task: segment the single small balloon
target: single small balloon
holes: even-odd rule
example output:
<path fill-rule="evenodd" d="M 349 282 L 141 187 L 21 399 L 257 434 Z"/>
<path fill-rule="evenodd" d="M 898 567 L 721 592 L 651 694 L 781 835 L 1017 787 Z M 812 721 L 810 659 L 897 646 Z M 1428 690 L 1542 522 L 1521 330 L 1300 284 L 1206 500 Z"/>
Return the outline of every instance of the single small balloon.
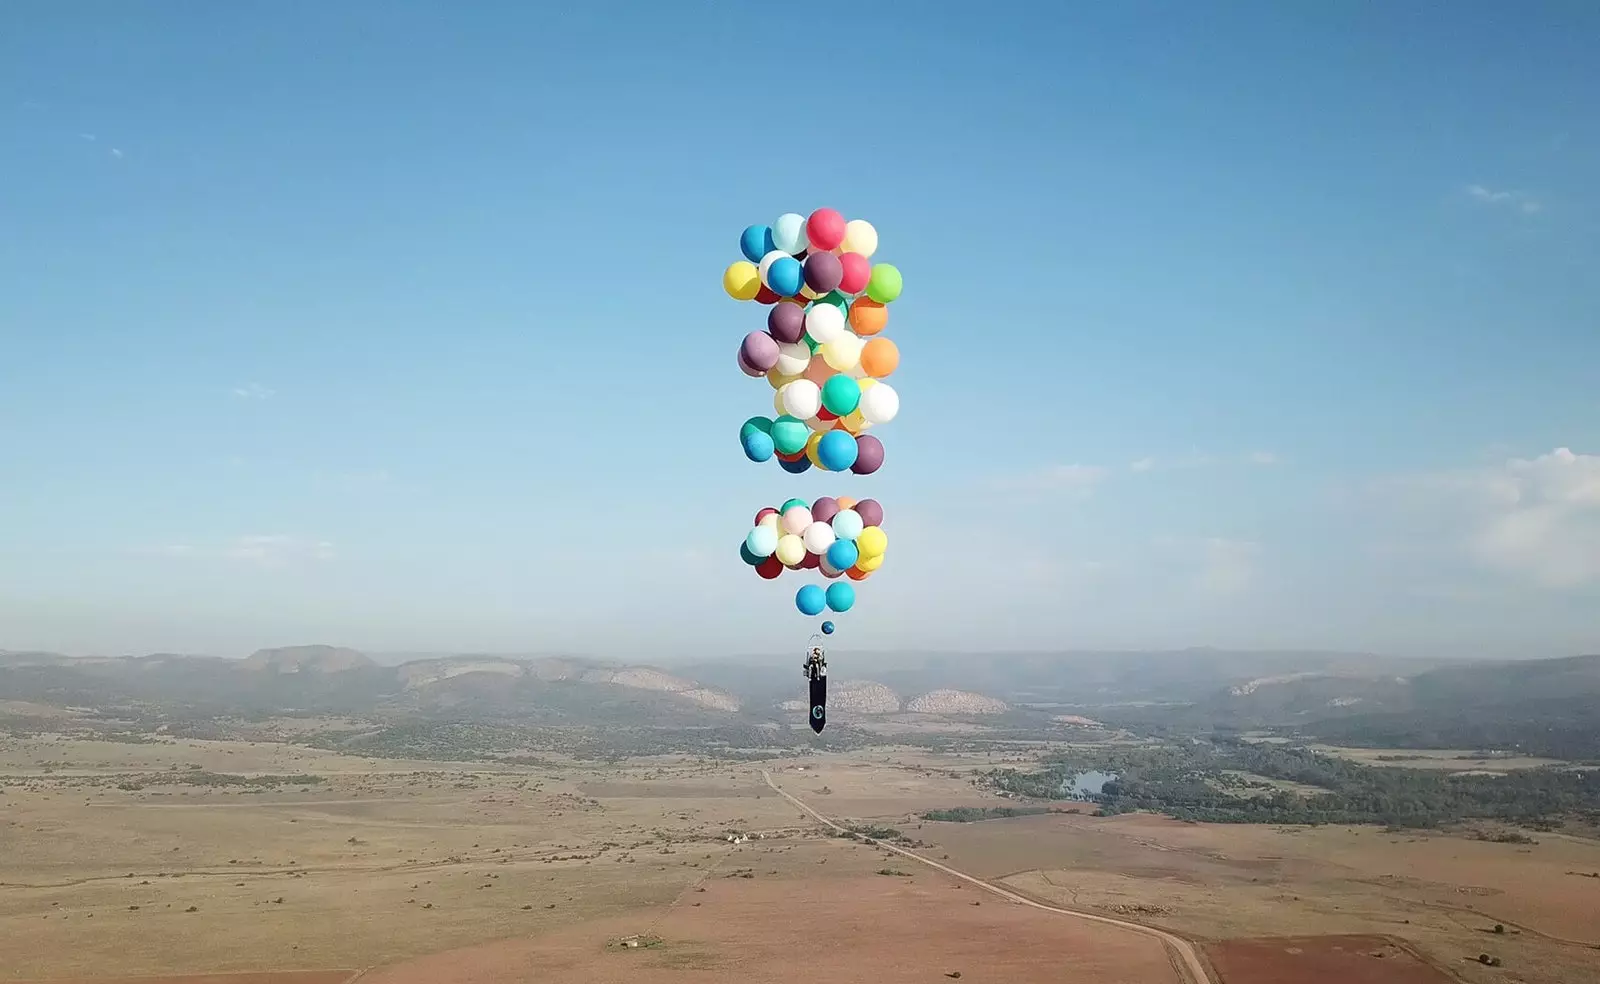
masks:
<path fill-rule="evenodd" d="M 816 383 L 804 378 L 800 378 L 788 384 L 779 391 L 784 413 L 802 420 L 813 418 L 821 407 L 821 392 Z"/>
<path fill-rule="evenodd" d="M 770 580 L 778 577 L 784 571 L 784 565 L 774 556 L 762 560 L 755 568 L 758 575 L 764 579 Z"/>
<path fill-rule="evenodd" d="M 770 526 L 758 525 L 748 533 L 745 542 L 746 549 L 754 556 L 758 558 L 765 558 L 771 556 L 775 553 L 779 539 L 778 531 Z"/>
<path fill-rule="evenodd" d="M 863 417 L 869 422 L 875 424 L 884 424 L 894 419 L 898 413 L 900 406 L 898 394 L 889 383 L 880 382 L 860 393 L 860 406 Z"/>
<path fill-rule="evenodd" d="M 857 437 L 858 452 L 856 462 L 852 465 L 851 470 L 855 475 L 869 475 L 880 469 L 884 461 L 884 446 L 876 436 L 863 434 Z"/>
<path fill-rule="evenodd" d="M 814 616 L 820 614 L 826 606 L 827 602 L 824 590 L 819 585 L 809 584 L 801 587 L 797 592 L 795 602 L 797 609 L 806 616 Z"/>
<path fill-rule="evenodd" d="M 833 430 L 822 434 L 817 445 L 816 462 L 823 467 L 831 471 L 847 471 L 855 462 L 858 452 L 856 439 L 847 432 L 840 430 Z"/>
<path fill-rule="evenodd" d="M 810 432 L 803 421 L 785 414 L 772 423 L 771 434 L 777 454 L 792 455 L 802 451 Z"/>
<path fill-rule="evenodd" d="M 800 474 L 809 470 L 812 466 L 810 460 L 802 455 L 802 456 L 796 459 L 780 459 L 780 466 L 787 474 Z"/>
<path fill-rule="evenodd" d="M 840 246 L 847 234 L 848 226 L 843 216 L 836 210 L 829 208 L 822 208 L 813 212 L 808 219 L 806 228 L 808 240 L 812 249 L 820 251 L 830 251 Z"/>
<path fill-rule="evenodd" d="M 869 557 L 883 556 L 886 552 L 887 542 L 887 536 L 881 527 L 869 526 L 864 528 L 854 541 L 862 556 Z"/>
<path fill-rule="evenodd" d="M 801 534 L 813 521 L 809 508 L 802 503 L 786 508 L 782 514 L 781 524 L 785 533 L 797 535 Z"/>
<path fill-rule="evenodd" d="M 895 266 L 888 264 L 878 264 L 873 267 L 866 291 L 868 298 L 883 304 L 889 304 L 900 296 L 903 287 L 902 276 Z"/>
<path fill-rule="evenodd" d="M 752 263 L 759 263 L 765 256 L 776 248 L 773 242 L 771 228 L 764 225 L 753 225 L 746 228 L 740 238 L 740 249 L 744 256 Z"/>
<path fill-rule="evenodd" d="M 852 334 L 845 334 L 840 337 L 820 346 L 817 353 L 829 367 L 837 372 L 846 373 L 860 365 L 863 351 L 863 341 Z"/>
<path fill-rule="evenodd" d="M 796 213 L 784 213 L 772 224 L 772 234 L 775 247 L 787 254 L 794 255 L 806 251 L 809 246 L 806 231 L 806 218 Z"/>
<path fill-rule="evenodd" d="M 810 554 L 821 555 L 826 553 L 836 540 L 834 532 L 830 525 L 826 522 L 814 520 L 802 534 L 802 542 Z"/>
<path fill-rule="evenodd" d="M 772 263 L 767 272 L 766 283 L 773 291 L 782 297 L 787 297 L 799 294 L 804 285 L 803 268 L 800 262 L 792 257 L 786 256 L 778 259 Z"/>
<path fill-rule="evenodd" d="M 897 369 L 899 362 L 898 348 L 891 339 L 884 337 L 874 337 L 864 343 L 859 353 L 859 362 L 866 374 L 874 378 L 881 379 L 890 375 Z"/>
<path fill-rule="evenodd" d="M 814 501 L 811 506 L 814 521 L 831 522 L 840 511 L 839 503 L 834 497 L 824 496 Z"/>
<path fill-rule="evenodd" d="M 822 633 L 829 636 L 835 632 L 835 624 L 831 621 L 824 621 L 821 626 Z"/>
<path fill-rule="evenodd" d="M 805 308 L 801 305 L 788 300 L 776 304 L 770 309 L 767 318 L 767 327 L 770 334 L 777 342 L 787 344 L 799 342 L 804 334 L 805 328 Z"/>
<path fill-rule="evenodd" d="M 856 602 L 856 592 L 848 583 L 838 582 L 828 586 L 825 595 L 826 606 L 831 610 L 840 613 L 849 611 Z"/>
<path fill-rule="evenodd" d="M 851 329 L 859 336 L 865 337 L 877 335 L 887 326 L 888 314 L 886 306 L 868 297 L 863 296 L 856 299 L 850 306 L 848 319 Z"/>
<path fill-rule="evenodd" d="M 814 304 L 807 310 L 805 318 L 805 334 L 819 344 L 825 344 L 843 337 L 848 333 L 845 317 L 836 306 L 829 304 Z"/>
<path fill-rule="evenodd" d="M 748 261 L 737 261 L 729 266 L 724 272 L 723 283 L 725 291 L 734 299 L 744 301 L 755 300 L 762 284 L 756 265 Z"/>
<path fill-rule="evenodd" d="M 841 279 L 837 289 L 842 293 L 848 295 L 858 294 L 866 289 L 870 279 L 871 265 L 867 257 L 855 252 L 846 252 L 839 254 L 841 267 Z"/>
<path fill-rule="evenodd" d="M 764 331 L 754 331 L 747 334 L 741 344 L 740 353 L 746 364 L 759 371 L 759 374 L 764 375 L 776 366 L 779 358 L 779 343 L 771 335 Z"/>
<path fill-rule="evenodd" d="M 861 500 L 856 504 L 855 509 L 864 527 L 881 527 L 884 517 L 884 511 L 882 506 L 874 499 L 869 498 Z"/>
<path fill-rule="evenodd" d="M 795 567 L 801 563 L 806 553 L 803 543 L 798 535 L 792 534 L 786 534 L 779 538 L 773 556 L 785 567 Z"/>
<path fill-rule="evenodd" d="M 764 462 L 768 460 L 774 455 L 776 448 L 770 433 L 758 431 L 751 431 L 741 435 L 741 447 L 748 459 L 754 462 Z"/>

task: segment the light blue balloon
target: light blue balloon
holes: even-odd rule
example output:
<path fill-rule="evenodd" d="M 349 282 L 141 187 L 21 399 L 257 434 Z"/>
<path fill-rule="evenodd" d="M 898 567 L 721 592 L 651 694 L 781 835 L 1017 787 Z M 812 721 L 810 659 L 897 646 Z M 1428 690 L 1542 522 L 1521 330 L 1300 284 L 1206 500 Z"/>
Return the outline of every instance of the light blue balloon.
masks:
<path fill-rule="evenodd" d="M 774 441 L 770 435 L 756 430 L 752 430 L 743 435 L 741 442 L 744 452 L 749 460 L 756 462 L 763 462 L 769 460 L 775 452 Z"/>
<path fill-rule="evenodd" d="M 847 471 L 855 462 L 858 455 L 858 446 L 855 437 L 843 430 L 832 430 L 824 433 L 816 448 L 816 455 L 819 463 L 826 469 L 838 472 Z"/>
<path fill-rule="evenodd" d="M 750 553 L 759 558 L 765 558 L 774 555 L 779 537 L 777 529 L 769 525 L 755 527 L 747 534 L 745 545 Z"/>
<path fill-rule="evenodd" d="M 826 605 L 831 610 L 842 613 L 851 609 L 856 601 L 856 592 L 850 584 L 842 582 L 836 582 L 828 586 L 825 596 Z"/>
<path fill-rule="evenodd" d="M 780 257 L 768 267 L 767 284 L 773 292 L 784 297 L 797 296 L 804 285 L 803 267 L 801 263 L 792 257 Z"/>
<path fill-rule="evenodd" d="M 853 509 L 844 509 L 835 514 L 831 522 L 831 527 L 836 537 L 841 540 L 854 541 L 860 534 L 864 527 L 864 521 L 858 512 Z"/>
<path fill-rule="evenodd" d="M 750 262 L 758 264 L 764 256 L 775 249 L 771 227 L 763 225 L 753 225 L 746 228 L 741 235 L 740 244 L 741 252 Z"/>
<path fill-rule="evenodd" d="M 778 218 L 771 227 L 772 242 L 775 248 L 792 255 L 807 249 L 809 243 L 806 234 L 806 218 L 796 213 L 786 213 Z"/>
<path fill-rule="evenodd" d="M 859 558 L 859 550 L 855 543 L 850 540 L 838 539 L 827 549 L 826 558 L 829 565 L 836 570 L 844 571 L 854 566 Z"/>
<path fill-rule="evenodd" d="M 821 613 L 828 602 L 828 597 L 820 587 L 814 584 L 807 584 L 798 590 L 795 600 L 796 606 L 804 615 L 813 616 Z"/>

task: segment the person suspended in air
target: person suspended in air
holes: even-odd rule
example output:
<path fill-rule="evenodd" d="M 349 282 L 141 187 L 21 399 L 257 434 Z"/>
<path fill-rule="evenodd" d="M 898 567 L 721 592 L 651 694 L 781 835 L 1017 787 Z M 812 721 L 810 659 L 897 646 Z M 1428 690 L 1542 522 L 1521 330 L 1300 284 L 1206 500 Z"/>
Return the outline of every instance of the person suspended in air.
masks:
<path fill-rule="evenodd" d="M 827 668 L 825 651 L 822 646 L 818 645 L 810 648 L 806 659 L 803 664 L 803 673 L 807 679 L 814 680 L 826 677 Z"/>

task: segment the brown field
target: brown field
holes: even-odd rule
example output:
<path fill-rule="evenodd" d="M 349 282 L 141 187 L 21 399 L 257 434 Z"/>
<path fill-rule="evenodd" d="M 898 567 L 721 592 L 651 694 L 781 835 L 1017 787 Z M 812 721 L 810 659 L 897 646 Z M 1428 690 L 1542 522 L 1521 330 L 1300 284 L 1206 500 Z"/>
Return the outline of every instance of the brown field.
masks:
<path fill-rule="evenodd" d="M 165 984 L 334 984 L 362 971 L 362 984 L 624 980 L 775 981 L 822 975 L 837 983 L 939 980 L 957 970 L 964 982 L 1076 979 L 1144 984 L 1179 980 L 1158 943 L 1132 931 L 1017 905 L 869 845 L 829 835 L 765 785 L 759 764 L 708 764 L 668 755 L 608 766 L 547 756 L 548 767 L 372 760 L 272 742 L 166 741 L 150 744 L 0 737 L 0 980 L 99 981 L 141 974 Z M 1442 835 L 1389 835 L 1377 829 L 1186 824 L 1150 816 L 1098 818 L 1082 813 L 960 824 L 921 822 L 925 809 L 1007 804 L 971 784 L 972 772 L 1035 753 L 1021 745 L 1013 753 L 965 756 L 886 747 L 765 764 L 784 789 L 830 817 L 896 827 L 925 845 L 917 853 L 1045 902 L 1159 927 L 1199 941 L 1228 984 L 1257 984 L 1263 953 L 1297 963 L 1266 971 L 1306 980 L 1337 972 L 1349 983 L 1411 984 L 1431 964 L 1466 982 L 1600 983 L 1600 878 L 1600 843 L 1560 834 L 1538 834 L 1534 845 L 1489 843 Z M 258 787 L 185 783 L 206 773 L 316 776 L 324 780 Z M 1351 956 L 1367 943 L 1262 940 L 1315 934 L 1392 938 L 1395 956 Z M 632 932 L 660 935 L 662 945 L 616 953 L 606 941 Z M 797 956 L 819 932 L 831 942 L 827 952 Z M 1497 969 L 1475 963 L 1480 951 L 1503 958 Z M 531 965 L 561 972 L 530 977 Z"/>
<path fill-rule="evenodd" d="M 1385 767 L 1398 767 L 1458 772 L 1477 772 L 1491 774 L 1502 774 L 1508 771 L 1566 764 L 1562 760 L 1521 755 L 1484 756 L 1473 750 L 1451 749 L 1407 749 L 1359 748 L 1325 745 L 1312 745 L 1313 749 L 1323 754 L 1343 758 L 1367 765 Z"/>
<path fill-rule="evenodd" d="M 1208 956 L 1225 984 L 1389 984 L 1449 984 L 1454 979 L 1393 942 L 1377 936 L 1314 936 L 1229 940 L 1207 948 Z"/>
<path fill-rule="evenodd" d="M 340 970 L 336 971 L 298 971 L 276 972 L 103 978 L 78 978 L 54 980 L 48 984 L 348 984 L 360 975 L 359 971 Z"/>

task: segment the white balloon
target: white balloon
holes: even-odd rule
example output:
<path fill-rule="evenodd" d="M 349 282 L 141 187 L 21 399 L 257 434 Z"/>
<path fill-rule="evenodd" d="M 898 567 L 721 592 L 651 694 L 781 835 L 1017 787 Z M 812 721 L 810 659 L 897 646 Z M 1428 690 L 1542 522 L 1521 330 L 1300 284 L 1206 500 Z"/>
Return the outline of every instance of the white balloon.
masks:
<path fill-rule="evenodd" d="M 816 416 L 821 406 L 820 386 L 808 379 L 800 378 L 786 384 L 780 391 L 784 412 L 801 420 L 806 420 Z"/>
<path fill-rule="evenodd" d="M 781 563 L 788 567 L 794 567 L 800 564 L 804 559 L 806 551 L 800 536 L 791 533 L 780 538 L 775 549 L 775 555 Z"/>
<path fill-rule="evenodd" d="M 802 535 L 802 541 L 807 551 L 813 554 L 822 555 L 831 547 L 836 538 L 833 528 L 827 523 L 815 521 L 807 527 Z"/>
<path fill-rule="evenodd" d="M 780 343 L 778 360 L 774 368 L 780 376 L 798 376 L 805 372 L 810 364 L 812 353 L 809 347 L 803 342 Z"/>
<path fill-rule="evenodd" d="M 860 355 L 866 341 L 851 333 L 847 332 L 829 342 L 819 345 L 818 353 L 830 368 L 838 372 L 847 372 L 860 367 Z"/>
<path fill-rule="evenodd" d="M 809 248 L 809 241 L 806 230 L 806 218 L 796 213 L 784 213 L 772 224 L 772 237 L 775 248 L 791 256 Z"/>
<path fill-rule="evenodd" d="M 758 275 L 761 283 L 770 289 L 768 282 L 768 273 L 773 262 L 788 255 L 781 250 L 776 249 L 764 255 L 758 265 Z"/>
<path fill-rule="evenodd" d="M 813 521 L 811 511 L 806 506 L 797 505 L 792 507 L 783 514 L 782 521 L 782 529 L 788 534 L 799 536 Z"/>
<path fill-rule="evenodd" d="M 878 235 L 873 225 L 865 220 L 855 219 L 847 222 L 845 236 L 841 246 L 844 251 L 855 252 L 870 258 L 878 247 Z"/>
<path fill-rule="evenodd" d="M 900 401 L 897 392 L 888 384 L 880 381 L 863 392 L 858 407 L 863 418 L 870 423 L 887 423 L 897 415 Z"/>
<path fill-rule="evenodd" d="M 805 332 L 820 345 L 833 341 L 849 333 L 846 326 L 845 315 L 833 304 L 814 304 L 807 310 L 805 318 Z"/>

